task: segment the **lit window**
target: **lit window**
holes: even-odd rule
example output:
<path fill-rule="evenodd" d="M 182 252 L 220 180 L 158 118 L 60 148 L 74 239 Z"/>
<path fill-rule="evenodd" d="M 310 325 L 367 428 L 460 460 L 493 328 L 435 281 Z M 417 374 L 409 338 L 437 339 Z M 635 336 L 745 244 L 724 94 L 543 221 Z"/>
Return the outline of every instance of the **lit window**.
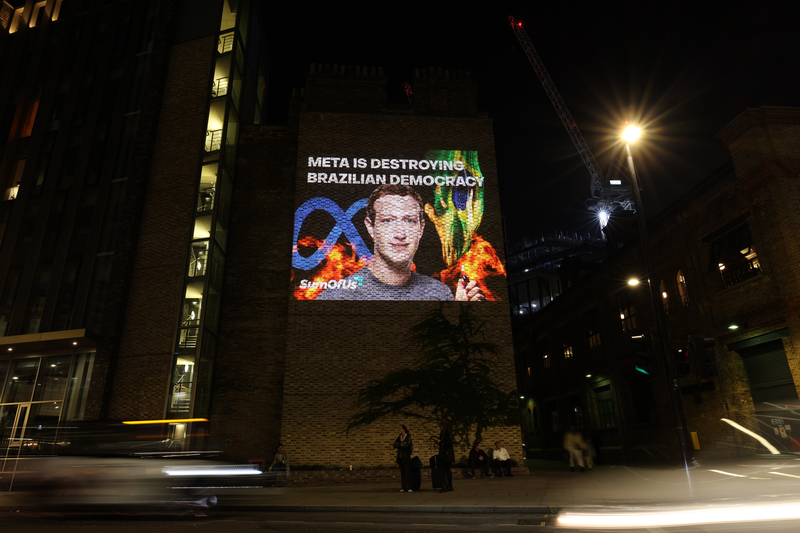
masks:
<path fill-rule="evenodd" d="M 573 358 L 573 349 L 570 338 L 568 328 L 561 329 L 561 337 L 563 352 L 565 359 Z"/>
<path fill-rule="evenodd" d="M 19 28 L 22 18 L 24 7 L 22 7 L 15 10 L 13 14 L 9 28 L 9 33 L 15 33 Z M 5 2 L 4 5 L 5 8 Z"/>
<path fill-rule="evenodd" d="M 10 200 L 14 200 L 17 196 L 26 162 L 26 159 L 18 159 L 15 163 L 14 167 L 3 197 L 3 201 Z"/>
<path fill-rule="evenodd" d="M 638 323 L 636 307 L 632 301 L 629 292 L 626 290 L 617 295 L 617 300 L 620 319 L 623 331 L 629 331 L 638 329 Z"/>
<path fill-rule="evenodd" d="M 688 306 L 690 302 L 685 278 L 682 271 L 678 270 L 676 277 L 676 280 L 679 294 L 681 299 L 681 303 L 684 307 Z"/>
<path fill-rule="evenodd" d="M 588 338 L 590 347 L 600 346 L 601 342 L 598 324 L 598 313 L 596 309 L 593 309 L 585 315 L 586 329 L 586 334 Z"/>
<path fill-rule="evenodd" d="M 728 287 L 757 275 L 761 272 L 760 263 L 755 250 L 748 224 L 744 222 L 711 241 L 710 256 L 710 266 L 709 271 L 713 271 L 715 265 L 719 273 L 723 287 Z"/>
<path fill-rule="evenodd" d="M 45 9 L 46 1 L 40 1 L 34 5 L 32 15 L 30 18 L 29 27 L 33 28 L 34 27 L 41 23 L 41 20 L 45 14 Z"/>
<path fill-rule="evenodd" d="M 661 279 L 660 286 L 660 291 L 665 314 L 669 314 L 669 298 L 664 281 Z"/>
<path fill-rule="evenodd" d="M 36 98 L 29 106 L 25 118 L 21 134 L 21 138 L 31 137 L 33 128 L 35 122 L 38 110 L 40 100 Z"/>

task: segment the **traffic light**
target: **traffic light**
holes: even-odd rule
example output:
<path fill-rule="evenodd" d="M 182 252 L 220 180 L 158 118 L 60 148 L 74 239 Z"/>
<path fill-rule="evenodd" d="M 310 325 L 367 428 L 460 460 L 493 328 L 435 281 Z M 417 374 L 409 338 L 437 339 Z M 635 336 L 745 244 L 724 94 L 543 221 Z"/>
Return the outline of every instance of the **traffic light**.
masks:
<path fill-rule="evenodd" d="M 705 379 L 711 377 L 713 373 L 712 365 L 716 363 L 715 350 L 715 338 L 706 338 L 698 336 L 690 336 L 689 341 L 689 354 L 696 363 L 697 371 L 699 377 Z"/>
<path fill-rule="evenodd" d="M 644 374 L 654 377 L 659 375 L 659 367 L 657 363 L 653 341 L 651 334 L 646 333 L 631 337 L 632 341 L 639 347 L 635 353 L 636 361 L 635 370 Z"/>
<path fill-rule="evenodd" d="M 677 375 L 680 377 L 685 376 L 689 374 L 691 370 L 688 362 L 689 358 L 688 349 L 685 347 L 681 348 L 675 349 L 674 348 L 673 353 Z"/>

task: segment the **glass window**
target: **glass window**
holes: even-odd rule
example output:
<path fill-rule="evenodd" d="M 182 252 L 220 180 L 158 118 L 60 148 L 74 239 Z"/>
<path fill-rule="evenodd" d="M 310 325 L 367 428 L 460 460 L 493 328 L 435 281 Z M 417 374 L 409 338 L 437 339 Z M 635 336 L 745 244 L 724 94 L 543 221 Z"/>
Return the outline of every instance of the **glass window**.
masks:
<path fill-rule="evenodd" d="M 619 311 L 619 315 L 623 331 L 630 331 L 638 329 L 638 321 L 636 307 L 632 300 L 631 296 L 627 290 L 626 290 L 617 295 L 617 300 Z"/>
<path fill-rule="evenodd" d="M 685 308 L 690 304 L 686 280 L 682 272 L 683 271 L 678 270 L 676 277 L 676 281 L 681 301 L 681 303 Z"/>
<path fill-rule="evenodd" d="M 34 393 L 34 401 L 63 400 L 65 391 L 67 387 L 70 366 L 72 359 L 72 355 L 60 355 L 58 356 L 44 357 Z"/>
<path fill-rule="evenodd" d="M 86 322 L 86 327 L 94 331 L 101 331 L 103 324 L 105 306 L 111 282 L 111 275 L 114 258 L 113 254 L 107 255 L 99 255 L 95 261 L 93 277 L 91 284 L 90 292 L 87 301 Z"/>
<path fill-rule="evenodd" d="M 598 323 L 599 319 L 597 309 L 592 309 L 585 315 L 586 331 L 590 347 L 600 346 L 601 342 Z"/>
<path fill-rule="evenodd" d="M 10 360 L 0 360 L 0 393 L 2 393 L 3 388 L 6 381 L 6 374 L 10 365 Z"/>
<path fill-rule="evenodd" d="M 39 332 L 41 322 L 46 299 L 51 278 L 52 264 L 39 265 L 36 270 L 22 328 L 22 334 L 34 334 Z"/>
<path fill-rule="evenodd" d="M 7 377 L 2 403 L 15 403 L 30 402 L 34 389 L 34 384 L 40 360 L 39 358 L 29 358 L 13 360 L 11 370 Z"/>
<path fill-rule="evenodd" d="M 188 276 L 191 278 L 204 276 L 208 268 L 208 249 L 209 241 L 192 242 L 190 249 L 190 253 L 188 269 Z"/>
<path fill-rule="evenodd" d="M 665 314 L 669 314 L 669 296 L 666 290 L 666 286 L 663 280 L 661 280 L 660 285 L 660 291 Z"/>
<path fill-rule="evenodd" d="M 610 428 L 616 426 L 614 414 L 614 407 L 612 399 L 607 399 L 603 400 L 598 400 L 597 404 L 600 427 L 605 428 Z"/>
<path fill-rule="evenodd" d="M 168 409 L 168 414 L 173 416 L 188 415 L 191 409 L 191 399 L 195 368 L 195 357 L 191 355 L 176 356 L 172 377 L 172 381 Z"/>
<path fill-rule="evenodd" d="M 561 340 L 563 352 L 565 359 L 573 358 L 573 349 L 571 340 L 568 328 L 563 328 L 561 331 Z"/>
<path fill-rule="evenodd" d="M 547 339 L 543 339 L 540 343 L 539 347 L 541 356 L 542 356 L 543 368 L 547 369 L 551 367 L 551 362 L 550 352 L 548 344 Z"/>
<path fill-rule="evenodd" d="M 204 417 L 208 416 L 208 410 L 210 403 L 210 396 L 212 381 L 213 364 L 216 347 L 216 336 L 206 329 L 203 336 L 200 358 L 199 370 L 197 378 L 197 398 L 195 404 L 195 409 L 191 416 L 198 417 Z"/>
<path fill-rule="evenodd" d="M 224 31 L 235 27 L 236 23 L 236 16 L 239 4 L 238 0 L 223 0 L 223 9 L 221 21 L 220 31 Z"/>
<path fill-rule="evenodd" d="M 24 439 L 19 455 L 49 455 L 53 453 L 63 403 L 59 401 L 34 404 L 31 406 L 23 437 Z"/>
<path fill-rule="evenodd" d="M 85 410 L 91 381 L 93 364 L 95 355 L 94 353 L 75 354 L 69 381 L 66 399 L 65 415 L 65 420 L 79 420 L 84 418 Z"/>
<path fill-rule="evenodd" d="M 209 276 L 208 295 L 206 309 L 205 326 L 215 332 L 216 330 L 219 318 L 219 309 L 225 263 L 225 257 L 219 246 L 215 246 Z"/>
<path fill-rule="evenodd" d="M 724 288 L 753 277 L 761 272 L 760 264 L 754 246 L 748 224 L 745 223 L 713 241 L 711 248 L 710 268 L 717 268 Z"/>
<path fill-rule="evenodd" d="M 232 182 L 224 165 L 223 170 L 218 190 L 218 212 L 215 230 L 215 237 L 216 243 L 220 246 L 223 251 L 226 250 L 227 238 L 227 229 L 230 217 L 230 207 L 232 195 Z"/>
<path fill-rule="evenodd" d="M 40 101 L 41 100 L 37 99 L 30 103 L 26 114 L 24 120 L 21 135 L 23 138 L 31 136 L 38 111 Z"/>

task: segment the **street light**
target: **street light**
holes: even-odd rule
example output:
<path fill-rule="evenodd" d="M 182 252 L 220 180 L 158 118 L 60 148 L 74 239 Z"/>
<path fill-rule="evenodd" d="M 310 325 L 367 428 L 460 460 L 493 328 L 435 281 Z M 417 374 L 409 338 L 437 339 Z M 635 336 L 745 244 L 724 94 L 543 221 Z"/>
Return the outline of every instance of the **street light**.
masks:
<path fill-rule="evenodd" d="M 674 359 L 671 355 L 672 351 L 664 308 L 660 301 L 662 296 L 659 288 L 654 285 L 655 273 L 651 245 L 643 210 L 637 176 L 631 152 L 630 144 L 636 141 L 642 133 L 640 129 L 632 125 L 627 125 L 622 134 L 622 138 L 625 142 L 627 154 L 627 161 L 631 182 L 631 187 L 638 223 L 647 273 L 647 280 L 650 290 L 651 302 L 656 319 L 656 327 L 659 338 L 666 367 L 672 406 L 678 433 L 679 442 L 684 458 L 688 476 L 688 464 L 691 460 L 694 464 L 694 451 L 688 440 L 688 432 L 682 400 L 677 380 L 677 370 Z"/>

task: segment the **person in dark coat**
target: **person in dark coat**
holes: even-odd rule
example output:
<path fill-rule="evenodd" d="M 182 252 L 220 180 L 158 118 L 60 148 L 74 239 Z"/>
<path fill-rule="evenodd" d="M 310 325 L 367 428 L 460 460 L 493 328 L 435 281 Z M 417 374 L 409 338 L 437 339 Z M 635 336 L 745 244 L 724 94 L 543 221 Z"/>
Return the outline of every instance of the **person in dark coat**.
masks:
<path fill-rule="evenodd" d="M 396 460 L 401 472 L 401 492 L 413 492 L 412 488 L 410 467 L 411 463 L 411 456 L 413 452 L 413 445 L 411 437 L 406 426 L 401 424 L 400 428 L 400 433 L 393 445 L 397 452 Z"/>
<path fill-rule="evenodd" d="M 444 474 L 443 486 L 439 492 L 442 493 L 449 491 L 453 491 L 451 466 L 455 461 L 454 449 L 451 432 L 449 430 L 449 426 L 446 420 L 442 420 L 440 424 L 440 433 L 439 438 L 435 440 L 439 446 L 439 455 L 441 467 Z"/>
<path fill-rule="evenodd" d="M 483 451 L 480 442 L 476 442 L 470 452 L 468 461 L 472 476 L 474 479 L 476 476 L 475 470 L 477 469 L 481 470 L 483 478 L 493 478 L 494 476 L 489 473 L 490 460 L 485 451 Z"/>

